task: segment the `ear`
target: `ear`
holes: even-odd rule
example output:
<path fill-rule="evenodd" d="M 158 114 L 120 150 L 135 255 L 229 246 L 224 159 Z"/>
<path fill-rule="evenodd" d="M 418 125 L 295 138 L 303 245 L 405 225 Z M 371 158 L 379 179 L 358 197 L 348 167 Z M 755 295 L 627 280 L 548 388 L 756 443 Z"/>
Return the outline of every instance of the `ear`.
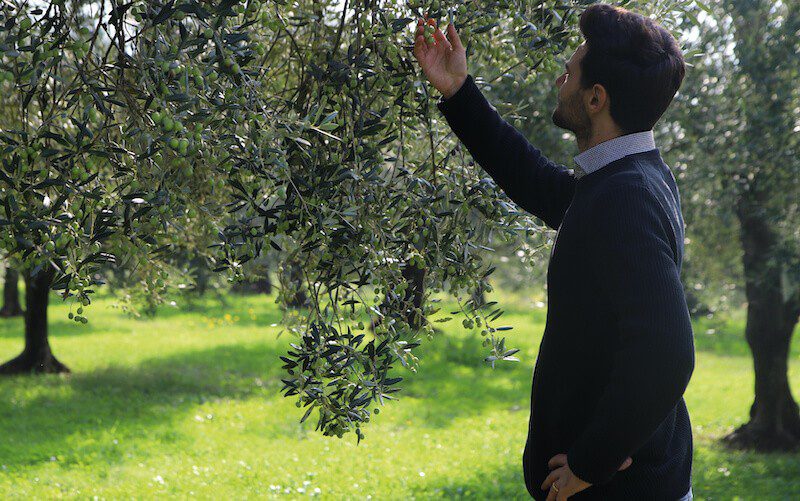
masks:
<path fill-rule="evenodd" d="M 609 102 L 607 93 L 604 87 L 599 84 L 595 84 L 589 90 L 586 95 L 586 107 L 588 114 L 593 115 L 602 112 L 603 109 L 607 107 Z"/>

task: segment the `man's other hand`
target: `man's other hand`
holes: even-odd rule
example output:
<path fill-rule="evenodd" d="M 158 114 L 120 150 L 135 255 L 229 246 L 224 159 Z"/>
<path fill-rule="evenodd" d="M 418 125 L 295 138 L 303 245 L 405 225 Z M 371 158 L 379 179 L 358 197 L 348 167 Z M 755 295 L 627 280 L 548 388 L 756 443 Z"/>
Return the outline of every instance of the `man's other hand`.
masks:
<path fill-rule="evenodd" d="M 561 501 L 566 500 L 571 496 L 593 485 L 584 481 L 575 475 L 571 470 L 567 461 L 567 454 L 563 453 L 552 457 L 548 462 L 548 466 L 552 471 L 545 479 L 541 487 L 544 490 L 550 489 L 546 501 Z M 628 457 L 620 466 L 619 471 L 623 470 L 629 467 L 632 462 L 632 458 Z M 555 483 L 558 491 L 550 486 Z"/>

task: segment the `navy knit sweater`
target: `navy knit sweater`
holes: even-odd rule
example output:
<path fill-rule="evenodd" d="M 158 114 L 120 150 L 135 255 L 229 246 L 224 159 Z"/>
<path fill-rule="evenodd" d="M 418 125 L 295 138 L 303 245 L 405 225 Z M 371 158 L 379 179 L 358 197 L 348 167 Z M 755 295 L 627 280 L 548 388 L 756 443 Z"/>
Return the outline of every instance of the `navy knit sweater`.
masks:
<path fill-rule="evenodd" d="M 548 459 L 565 452 L 572 472 L 593 485 L 569 498 L 574 500 L 597 499 L 678 500 L 690 489 L 693 446 L 690 421 L 683 395 L 694 368 L 694 342 L 689 313 L 679 274 L 683 256 L 684 226 L 677 186 L 658 149 L 627 156 L 578 179 L 564 166 L 550 161 L 497 113 L 470 76 L 454 95 L 435 104 L 475 160 L 516 204 L 557 231 L 547 271 L 547 320 L 533 374 L 529 431 L 523 455 L 524 481 L 534 499 L 546 499 L 548 493 L 539 488 L 549 472 Z M 633 459 L 630 467 L 617 471 L 628 455 Z"/>

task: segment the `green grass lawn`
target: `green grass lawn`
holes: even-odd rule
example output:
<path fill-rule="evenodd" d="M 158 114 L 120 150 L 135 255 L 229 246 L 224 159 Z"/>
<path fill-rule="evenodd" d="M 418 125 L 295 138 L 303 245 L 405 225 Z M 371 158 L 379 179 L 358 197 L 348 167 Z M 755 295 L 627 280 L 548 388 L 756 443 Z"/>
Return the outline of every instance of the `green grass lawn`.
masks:
<path fill-rule="evenodd" d="M 297 423 L 304 412 L 280 394 L 280 356 L 292 339 L 287 333 L 276 339 L 279 314 L 272 297 L 229 296 L 227 308 L 208 300 L 185 312 L 164 307 L 155 319 L 134 320 L 111 308 L 109 299 L 98 300 L 89 308 L 90 324 L 78 325 L 66 318 L 68 307 L 55 298 L 50 309 L 52 345 L 57 356 L 74 371 L 68 376 L 18 377 L 0 381 L 0 498 L 148 498 L 168 496 L 227 499 L 320 496 L 327 499 L 527 498 L 520 464 L 529 413 L 530 379 L 544 325 L 545 309 L 536 299 L 494 292 L 488 296 L 506 307 L 501 322 L 515 327 L 508 332 L 508 345 L 521 348 L 519 363 L 504 363 L 493 370 L 481 361 L 485 354 L 477 329 L 471 333 L 461 327 L 459 317 L 443 325 L 447 333 L 420 347 L 420 372 L 397 371 L 406 377 L 400 401 L 388 403 L 364 430 L 367 438 L 357 446 L 354 433 L 337 440 L 315 432 L 316 411 L 306 423 Z M 743 335 L 742 311 L 723 318 L 696 322 L 696 367 L 686 397 L 694 429 L 695 448 L 693 489 L 696 499 L 800 499 L 800 455 L 727 452 L 718 445 L 717 439 L 745 421 L 753 396 L 752 363 Z M 22 321 L 0 320 L 0 359 L 15 357 L 22 345 Z M 800 347 L 796 335 L 791 356 L 791 377 L 795 398 L 800 400 Z"/>

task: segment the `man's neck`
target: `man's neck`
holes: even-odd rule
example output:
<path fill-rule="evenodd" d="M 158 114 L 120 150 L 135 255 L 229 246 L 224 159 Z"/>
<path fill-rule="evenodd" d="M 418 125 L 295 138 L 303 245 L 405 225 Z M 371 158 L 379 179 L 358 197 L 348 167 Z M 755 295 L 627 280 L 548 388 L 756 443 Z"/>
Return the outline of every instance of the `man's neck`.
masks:
<path fill-rule="evenodd" d="M 581 153 L 601 143 L 616 138 L 625 134 L 620 130 L 616 130 L 609 130 L 596 132 L 587 137 L 576 136 L 577 144 L 579 152 Z"/>

